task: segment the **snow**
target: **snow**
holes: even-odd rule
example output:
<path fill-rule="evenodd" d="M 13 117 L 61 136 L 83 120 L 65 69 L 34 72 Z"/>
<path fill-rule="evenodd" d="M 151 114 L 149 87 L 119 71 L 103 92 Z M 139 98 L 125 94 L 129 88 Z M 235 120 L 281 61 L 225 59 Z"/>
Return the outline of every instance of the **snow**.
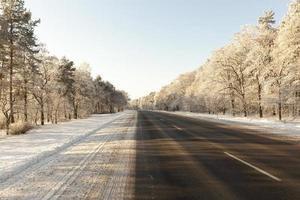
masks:
<path fill-rule="evenodd" d="M 31 130 L 26 135 L 22 135 L 9 137 L 4 137 L 0 138 L 0 182 L 5 180 L 27 168 L 43 159 L 67 148 L 73 144 L 82 140 L 114 121 L 126 114 L 127 113 L 119 113 L 115 114 L 94 115 L 86 119 L 73 120 L 69 122 L 65 122 L 57 125 L 48 125 Z"/>
<path fill-rule="evenodd" d="M 211 121 L 226 124 L 234 124 L 246 126 L 248 128 L 263 131 L 267 134 L 271 134 L 283 137 L 286 139 L 293 140 L 300 140 L 300 122 L 294 121 L 280 121 L 267 118 L 262 118 L 264 119 L 257 118 L 235 117 L 228 115 L 216 115 L 199 113 L 183 112 L 166 112 L 173 114 L 183 116 Z"/>
<path fill-rule="evenodd" d="M 97 131 L 93 131 L 74 144 L 54 154 L 43 159 L 2 182 L 0 180 L 0 200 L 14 200 L 27 199 L 34 200 L 67 199 L 127 199 L 134 195 L 134 177 L 132 173 L 135 169 L 136 147 L 135 137 L 137 125 L 137 112 L 133 111 L 128 111 L 111 117 L 111 122 L 100 127 Z M 105 118 L 100 118 L 95 124 L 99 123 L 103 124 Z"/>

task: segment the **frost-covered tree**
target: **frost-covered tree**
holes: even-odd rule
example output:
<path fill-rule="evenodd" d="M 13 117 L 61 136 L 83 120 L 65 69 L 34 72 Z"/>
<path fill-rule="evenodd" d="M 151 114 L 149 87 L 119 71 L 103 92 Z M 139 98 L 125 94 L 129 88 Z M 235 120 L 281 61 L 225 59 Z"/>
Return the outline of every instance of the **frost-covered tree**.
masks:
<path fill-rule="evenodd" d="M 40 44 L 35 34 L 35 29 L 40 22 L 39 20 L 33 20 L 31 12 L 24 7 L 24 0 L 0 0 L 0 112 L 0 129 L 5 126 L 9 134 L 9 127 L 16 121 L 21 121 L 25 123 L 39 123 L 43 125 L 47 122 L 57 123 L 61 121 L 73 118 L 85 117 L 93 113 L 99 112 L 96 108 L 97 103 L 104 108 L 100 112 L 113 112 L 122 110 L 127 106 L 128 96 L 125 92 L 117 90 L 113 85 L 108 82 L 93 79 L 90 70 L 86 69 L 87 64 L 76 66 L 74 63 L 66 58 L 59 59 L 47 52 L 45 45 Z M 101 87 L 94 83 L 101 82 Z"/>
<path fill-rule="evenodd" d="M 191 72 L 189 73 L 183 74 L 181 75 L 170 84 L 166 86 L 159 92 L 155 94 L 154 101 L 155 102 L 157 107 L 164 110 L 183 110 L 185 106 L 185 95 L 187 88 L 191 85 L 194 80 L 195 76 L 195 72 Z M 147 98 L 142 101 L 143 102 L 147 99 L 151 99 L 151 97 L 145 97 Z M 150 102 L 146 101 L 149 106 Z M 153 94 L 154 93 L 150 94 L 152 96 Z"/>
<path fill-rule="evenodd" d="M 73 94 L 72 93 L 73 101 L 72 99 L 73 115 L 73 119 L 77 119 L 81 113 L 84 116 L 88 115 L 88 114 L 93 112 L 94 106 L 93 97 L 94 93 L 94 89 L 93 80 L 91 76 L 90 68 L 88 64 L 84 63 L 75 70 L 74 77 L 75 82 L 74 85 L 74 90 L 72 90 Z"/>
<path fill-rule="evenodd" d="M 45 52 L 43 52 L 40 56 L 41 61 L 39 64 L 38 71 L 31 77 L 33 81 L 32 85 L 33 85 L 31 92 L 34 98 L 38 104 L 39 106 L 41 126 L 45 124 L 45 110 L 46 104 L 50 95 L 49 95 L 51 91 L 50 84 L 51 79 L 53 78 L 53 74 L 51 72 L 53 63 L 51 57 Z"/>
<path fill-rule="evenodd" d="M 255 91 L 259 116 L 262 118 L 263 116 L 263 89 L 265 88 L 266 76 L 270 67 L 271 67 L 272 57 L 271 53 L 274 47 L 274 43 L 277 34 L 277 30 L 272 26 L 275 24 L 274 15 L 275 15 L 273 11 L 267 11 L 264 15 L 260 17 L 258 21 L 258 26 L 252 31 L 255 36 L 251 44 L 251 48 L 249 53 L 247 57 L 247 64 L 249 65 L 250 81 L 251 85 L 253 85 Z"/>
<path fill-rule="evenodd" d="M 247 91 L 249 74 L 248 73 L 249 69 L 249 65 L 245 62 L 250 50 L 250 46 L 253 35 L 248 32 L 248 29 L 244 29 L 241 33 L 237 34 L 234 41 L 230 44 L 222 49 L 222 50 L 218 56 L 216 63 L 219 65 L 220 76 L 222 80 L 227 82 L 224 89 L 229 90 L 229 95 L 233 95 L 239 99 L 242 105 L 242 110 L 245 117 L 248 115 L 248 110 Z M 231 96 L 232 102 L 234 97 Z M 235 105 L 232 109 L 234 110 Z"/>
<path fill-rule="evenodd" d="M 289 67 L 294 67 L 298 65 L 299 64 L 300 56 L 300 0 L 294 0 L 289 7 L 288 13 L 285 17 L 279 28 L 278 35 L 276 42 L 276 47 L 275 51 L 278 64 L 280 64 Z M 298 68 L 294 68 L 292 69 L 296 69 Z"/>
<path fill-rule="evenodd" d="M 250 114 L 259 114 L 260 118 L 266 115 L 277 115 L 281 121 L 284 113 L 291 111 L 289 107 L 293 107 L 293 115 L 296 109 L 300 113 L 300 72 L 299 68 L 300 64 L 300 0 L 294 0 L 290 5 L 288 13 L 283 20 L 279 27 L 275 27 L 274 12 L 269 11 L 259 18 L 257 26 L 247 26 L 238 33 L 231 42 L 214 52 L 205 64 L 195 71 L 194 77 L 187 77 L 188 81 L 180 78 L 165 86 L 159 91 L 155 93 L 154 102 L 153 106 L 157 109 L 168 110 L 186 110 L 196 112 L 221 113 L 242 114 L 247 117 Z M 151 96 L 149 95 L 132 102 L 135 106 L 139 105 L 142 108 L 149 108 Z"/>
<path fill-rule="evenodd" d="M 277 98 L 278 112 L 278 116 L 281 121 L 282 115 L 283 104 L 286 100 L 287 92 L 287 87 L 290 87 L 291 84 L 298 84 L 300 76 L 299 72 L 300 56 L 300 0 L 294 0 L 289 7 L 288 13 L 285 17 L 279 28 L 278 33 L 277 39 L 275 41 L 275 47 L 273 51 L 274 60 L 268 74 L 269 79 L 268 80 L 271 89 L 275 94 Z"/>
<path fill-rule="evenodd" d="M 134 104 L 138 104 L 139 105 L 135 105 L 142 109 L 149 110 L 154 110 L 155 108 L 155 98 L 156 94 L 155 92 L 151 92 L 150 94 L 146 96 L 141 98 L 136 102 L 134 102 Z"/>

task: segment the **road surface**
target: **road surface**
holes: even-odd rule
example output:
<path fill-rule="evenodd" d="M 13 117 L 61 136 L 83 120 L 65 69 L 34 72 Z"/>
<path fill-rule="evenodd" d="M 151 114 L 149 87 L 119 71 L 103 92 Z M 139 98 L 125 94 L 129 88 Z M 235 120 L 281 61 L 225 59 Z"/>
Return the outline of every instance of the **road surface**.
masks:
<path fill-rule="evenodd" d="M 281 199 L 300 199 L 300 149 L 297 145 L 265 137 L 260 133 L 240 127 L 221 124 L 202 120 L 183 117 L 164 113 L 144 112 L 139 112 L 138 117 L 137 142 L 136 154 L 135 199 L 252 199 L 272 200 Z"/>
<path fill-rule="evenodd" d="M 10 178 L 0 184 L 0 199 L 113 199 L 171 199 L 189 199 L 252 199 L 272 200 L 281 199 L 300 199 L 300 145 L 272 138 L 256 131 L 247 129 L 242 126 L 225 124 L 179 116 L 166 113 L 143 111 L 130 112 L 115 120 L 104 128 L 54 155 L 48 157 Z"/>

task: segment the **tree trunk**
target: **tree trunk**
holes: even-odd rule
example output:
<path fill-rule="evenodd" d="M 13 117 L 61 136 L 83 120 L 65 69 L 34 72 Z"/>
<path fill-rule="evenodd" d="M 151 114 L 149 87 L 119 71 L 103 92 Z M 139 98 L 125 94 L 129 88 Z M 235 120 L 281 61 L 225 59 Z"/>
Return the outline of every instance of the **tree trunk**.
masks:
<path fill-rule="evenodd" d="M 231 102 L 232 112 L 232 116 L 235 116 L 235 102 L 234 98 L 231 98 Z"/>
<path fill-rule="evenodd" d="M 115 112 L 113 110 L 113 105 L 111 103 L 110 108 L 110 113 L 111 113 Z"/>
<path fill-rule="evenodd" d="M 263 109 L 260 103 L 259 108 L 259 117 L 262 118 L 263 118 Z"/>
<path fill-rule="evenodd" d="M 78 104 L 75 102 L 73 102 L 73 106 L 74 114 L 73 113 L 74 117 L 73 115 L 74 119 L 78 119 Z"/>
<path fill-rule="evenodd" d="M 51 109 L 50 104 L 48 100 L 47 103 L 47 123 L 51 123 L 49 122 L 53 120 L 51 120 L 52 112 L 52 107 Z"/>
<path fill-rule="evenodd" d="M 34 120 L 36 125 L 38 125 L 38 113 L 39 113 L 37 108 L 35 115 L 35 119 Z"/>
<path fill-rule="evenodd" d="M 246 106 L 244 104 L 244 117 L 248 117 L 246 116 L 248 115 Z"/>
<path fill-rule="evenodd" d="M 282 104 L 280 101 L 278 104 L 278 113 L 279 119 L 281 122 L 282 118 Z"/>
<path fill-rule="evenodd" d="M 59 123 L 58 122 L 58 110 L 56 110 L 55 113 L 55 124 Z"/>
<path fill-rule="evenodd" d="M 228 92 L 230 92 L 231 106 L 232 112 L 232 116 L 235 116 L 235 97 L 234 92 L 231 88 L 230 91 Z M 232 86 L 232 84 L 229 84 L 229 88 L 233 87 Z"/>
<path fill-rule="evenodd" d="M 245 94 L 242 95 L 242 99 L 243 107 L 244 117 L 247 117 L 248 116 L 247 107 Z"/>
<path fill-rule="evenodd" d="M 27 87 L 25 84 L 24 91 L 24 114 L 25 122 L 28 122 L 28 94 Z"/>
<path fill-rule="evenodd" d="M 64 104 L 64 114 L 66 121 L 68 118 L 65 102 Z"/>
<path fill-rule="evenodd" d="M 51 117 L 49 116 L 51 116 L 49 111 L 48 109 L 47 116 L 47 122 L 48 124 L 51 120 Z"/>
<path fill-rule="evenodd" d="M 247 106 L 245 102 L 243 102 L 243 107 L 244 117 L 247 117 L 248 115 Z M 245 101 L 244 99 L 243 101 Z"/>
<path fill-rule="evenodd" d="M 278 98 L 279 96 L 278 109 L 278 115 L 280 122 L 282 119 L 282 101 L 281 96 L 281 92 L 279 89 L 279 94 Z"/>
<path fill-rule="evenodd" d="M 13 59 L 14 55 L 13 48 L 13 41 L 14 40 L 10 39 L 10 69 L 9 69 L 10 71 L 9 76 L 10 74 L 9 79 L 9 97 L 10 113 L 10 123 L 14 123 L 15 121 L 14 116 L 13 93 Z M 11 29 L 10 32 L 12 36 L 13 32 L 12 34 L 13 31 L 13 27 L 11 25 Z"/>
<path fill-rule="evenodd" d="M 262 87 L 260 83 L 258 81 L 258 96 L 259 110 L 259 117 L 262 118 L 263 118 L 263 114 L 262 101 Z"/>
<path fill-rule="evenodd" d="M 9 130 L 10 126 L 9 128 L 10 124 L 10 119 L 9 116 L 6 120 L 6 135 L 9 135 L 10 128 Z"/>
<path fill-rule="evenodd" d="M 41 101 L 41 112 L 40 110 L 41 114 L 40 112 L 41 116 L 41 125 L 44 125 L 45 124 L 45 120 L 44 107 L 44 103 L 45 102 Z"/>

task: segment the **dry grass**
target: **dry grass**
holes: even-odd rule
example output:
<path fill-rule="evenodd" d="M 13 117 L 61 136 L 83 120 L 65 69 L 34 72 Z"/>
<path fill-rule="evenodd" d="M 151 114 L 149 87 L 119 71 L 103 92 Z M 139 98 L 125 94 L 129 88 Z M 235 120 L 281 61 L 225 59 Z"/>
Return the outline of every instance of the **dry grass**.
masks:
<path fill-rule="evenodd" d="M 11 124 L 9 134 L 12 135 L 19 135 L 24 134 L 28 131 L 32 129 L 34 127 L 30 124 L 25 122 L 17 122 L 13 124 Z"/>

